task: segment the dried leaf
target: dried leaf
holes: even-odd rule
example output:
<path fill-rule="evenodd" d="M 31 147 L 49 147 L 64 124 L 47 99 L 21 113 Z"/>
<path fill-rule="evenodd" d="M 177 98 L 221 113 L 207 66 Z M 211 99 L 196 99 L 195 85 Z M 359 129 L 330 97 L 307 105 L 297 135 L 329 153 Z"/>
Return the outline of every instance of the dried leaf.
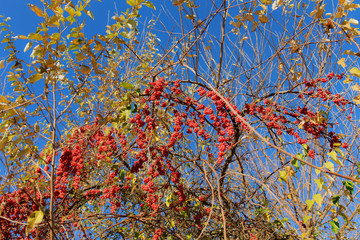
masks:
<path fill-rule="evenodd" d="M 346 50 L 345 49 L 344 54 L 356 56 L 360 57 L 360 52 L 358 52 L 356 53 L 350 50 Z"/>
<path fill-rule="evenodd" d="M 81 66 L 80 70 L 82 74 L 86 75 L 90 73 L 91 72 L 91 68 L 85 65 L 81 65 Z"/>
<path fill-rule="evenodd" d="M 36 5 L 32 4 L 28 4 L 28 5 L 32 11 L 34 11 L 39 17 L 43 17 L 44 15 L 43 11 L 38 7 Z"/>
<path fill-rule="evenodd" d="M 178 6 L 182 5 L 185 1 L 186 0 L 173 0 L 173 5 Z"/>
<path fill-rule="evenodd" d="M 259 15 L 259 21 L 262 23 L 267 23 L 268 21 L 268 17 L 264 15 Z"/>

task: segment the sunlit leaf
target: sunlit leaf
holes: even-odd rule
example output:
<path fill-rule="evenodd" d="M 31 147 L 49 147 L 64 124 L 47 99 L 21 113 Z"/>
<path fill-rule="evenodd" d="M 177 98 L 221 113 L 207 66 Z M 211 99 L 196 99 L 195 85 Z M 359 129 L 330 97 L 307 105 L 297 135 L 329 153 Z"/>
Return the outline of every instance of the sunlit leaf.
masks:
<path fill-rule="evenodd" d="M 307 215 L 305 217 L 304 215 L 303 222 L 305 223 L 310 219 L 313 217 Z"/>
<path fill-rule="evenodd" d="M 327 162 L 323 165 L 332 172 L 334 172 L 334 164 L 331 162 Z"/>
<path fill-rule="evenodd" d="M 44 215 L 45 214 L 41 211 L 33 211 L 28 218 L 26 229 L 26 236 L 28 236 L 31 230 L 35 228 L 36 224 L 38 224 L 42 222 Z"/>
<path fill-rule="evenodd" d="M 340 226 L 339 228 L 339 223 L 338 222 L 333 220 L 333 221 L 330 222 L 331 227 L 333 232 L 336 234 L 339 232 Z"/>
<path fill-rule="evenodd" d="M 286 171 L 279 171 L 279 175 L 280 179 L 284 181 L 285 182 L 287 182 L 288 175 Z"/>
<path fill-rule="evenodd" d="M 345 58 L 341 58 L 337 63 L 344 68 L 346 67 L 346 65 Z"/>
<path fill-rule="evenodd" d="M 357 96 L 353 98 L 353 102 L 359 105 L 360 105 L 360 95 L 357 95 Z"/>
<path fill-rule="evenodd" d="M 311 200 L 306 200 L 306 203 L 309 211 L 311 209 L 315 202 L 315 200 L 313 199 Z"/>
<path fill-rule="evenodd" d="M 42 78 L 42 74 L 35 74 L 31 76 L 30 76 L 28 80 L 28 82 L 33 84 L 34 83 L 38 81 Z"/>
<path fill-rule="evenodd" d="M 173 5 L 178 6 L 182 5 L 185 1 L 186 0 L 173 0 Z"/>
<path fill-rule="evenodd" d="M 131 84 L 126 82 L 122 82 L 121 84 L 120 82 L 120 86 L 124 87 L 125 89 L 129 89 L 130 90 L 134 89 L 134 85 Z"/>
<path fill-rule="evenodd" d="M 43 17 L 44 15 L 43 11 L 38 7 L 36 5 L 32 4 L 28 4 L 28 5 L 32 11 L 34 11 L 38 16 Z"/>
<path fill-rule="evenodd" d="M 89 10 L 84 9 L 84 11 L 88 16 L 94 20 L 94 16 L 92 12 Z"/>
<path fill-rule="evenodd" d="M 329 155 L 334 162 L 341 166 L 343 166 L 343 163 L 338 159 L 336 151 L 332 150 L 334 151 L 332 151 L 326 155 Z"/>
<path fill-rule="evenodd" d="M 351 69 L 350 68 L 350 72 L 352 75 L 360 78 L 360 70 L 358 68 L 354 67 Z"/>
<path fill-rule="evenodd" d="M 350 193 L 351 194 L 353 194 L 354 188 L 354 183 L 350 181 L 343 181 L 343 184 L 345 187 Z"/>
<path fill-rule="evenodd" d="M 324 180 L 320 177 L 319 179 L 314 179 L 315 183 L 319 186 L 318 187 L 320 191 L 322 189 L 324 184 Z"/>
<path fill-rule="evenodd" d="M 323 198 L 321 194 L 315 194 L 313 197 L 313 201 L 314 199 L 316 203 L 320 206 L 322 205 Z"/>
<path fill-rule="evenodd" d="M 149 1 L 145 1 L 144 3 L 143 1 L 143 5 L 147 6 L 148 7 L 154 9 L 152 10 L 156 10 L 156 9 L 153 3 Z"/>

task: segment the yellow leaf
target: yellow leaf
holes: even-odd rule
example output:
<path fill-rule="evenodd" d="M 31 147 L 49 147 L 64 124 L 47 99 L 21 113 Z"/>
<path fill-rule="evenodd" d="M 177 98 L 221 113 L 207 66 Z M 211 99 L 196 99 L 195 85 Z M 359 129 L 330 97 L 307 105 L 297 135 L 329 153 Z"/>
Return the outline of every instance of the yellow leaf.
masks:
<path fill-rule="evenodd" d="M 28 4 L 28 5 L 32 11 L 34 11 L 39 17 L 43 17 L 44 15 L 43 11 L 38 7 L 36 5 L 32 4 Z"/>
<path fill-rule="evenodd" d="M 337 63 L 344 68 L 346 67 L 345 58 L 341 58 Z"/>
<path fill-rule="evenodd" d="M 337 158 L 337 154 L 336 151 L 332 150 L 334 151 L 332 151 L 326 155 L 329 155 L 334 162 L 341 166 L 343 166 L 343 163 Z"/>
<path fill-rule="evenodd" d="M 345 84 L 352 82 L 353 82 L 352 78 L 351 80 L 349 76 L 346 76 L 346 79 L 342 82 Z"/>
<path fill-rule="evenodd" d="M 317 204 L 321 207 L 321 206 L 323 199 L 321 195 L 322 194 L 315 194 L 313 198 Z"/>
<path fill-rule="evenodd" d="M 28 236 L 32 229 L 35 228 L 36 225 L 42 222 L 44 215 L 45 214 L 41 211 L 33 211 L 28 218 L 26 229 L 26 236 Z"/>
<path fill-rule="evenodd" d="M 360 78 L 360 70 L 358 68 L 354 67 L 351 69 L 350 68 L 350 72 L 352 75 Z"/>
<path fill-rule="evenodd" d="M 360 95 L 357 96 L 353 99 L 354 103 L 358 104 L 359 106 L 360 104 Z"/>
<path fill-rule="evenodd" d="M 285 182 L 287 182 L 287 178 L 288 176 L 286 171 L 279 171 L 279 175 L 280 179 L 284 181 Z"/>
<path fill-rule="evenodd" d="M 178 6 L 182 5 L 185 1 L 186 0 L 173 0 L 173 5 Z"/>
<path fill-rule="evenodd" d="M 352 86 L 352 89 L 356 91 L 359 91 L 360 93 L 360 86 L 358 84 L 354 84 L 356 85 Z"/>
<path fill-rule="evenodd" d="M 4 59 L 0 61 L 0 69 L 4 68 L 4 62 L 5 60 Z"/>
<path fill-rule="evenodd" d="M 68 12 L 71 17 L 73 17 L 74 16 L 76 12 L 75 9 L 70 6 L 70 4 L 67 4 L 64 9 L 67 13 Z"/>
<path fill-rule="evenodd" d="M 31 76 L 30 76 L 28 80 L 29 80 L 29 83 L 34 83 L 41 79 L 42 78 L 42 74 L 35 74 Z"/>
<path fill-rule="evenodd" d="M 307 205 L 309 211 L 315 202 L 315 200 L 313 199 L 311 200 L 306 200 L 306 203 Z"/>
<path fill-rule="evenodd" d="M 331 162 L 327 162 L 323 165 L 332 172 L 334 172 L 334 164 Z"/>

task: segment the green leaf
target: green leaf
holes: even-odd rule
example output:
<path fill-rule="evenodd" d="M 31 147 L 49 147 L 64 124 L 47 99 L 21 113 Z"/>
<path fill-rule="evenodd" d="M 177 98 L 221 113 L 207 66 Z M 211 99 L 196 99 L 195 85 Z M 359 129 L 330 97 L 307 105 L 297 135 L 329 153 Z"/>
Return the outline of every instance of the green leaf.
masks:
<path fill-rule="evenodd" d="M 284 181 L 285 182 L 287 182 L 287 179 L 288 175 L 286 171 L 279 171 L 279 175 L 280 179 Z"/>
<path fill-rule="evenodd" d="M 346 214 L 346 208 L 344 206 L 340 205 L 339 210 L 338 212 L 341 217 L 345 220 L 346 224 L 349 224 L 348 218 Z"/>
<path fill-rule="evenodd" d="M 310 219 L 313 217 L 306 215 L 308 216 L 304 216 L 303 219 L 304 224 L 305 223 Z"/>
<path fill-rule="evenodd" d="M 338 222 L 333 220 L 333 221 L 330 222 L 331 228 L 332 226 L 332 230 L 336 235 L 338 233 L 339 229 L 339 223 Z"/>
<path fill-rule="evenodd" d="M 343 181 L 343 184 L 350 193 L 351 194 L 353 194 L 354 188 L 354 183 L 350 181 Z"/>
<path fill-rule="evenodd" d="M 314 180 L 317 185 L 318 185 L 320 191 L 322 189 L 324 184 L 324 180 L 320 177 L 321 178 L 317 179 Z"/>
<path fill-rule="evenodd" d="M 120 173 L 119 174 L 119 178 L 120 180 L 124 180 L 125 178 L 126 173 L 125 169 L 121 169 Z"/>
<path fill-rule="evenodd" d="M 315 202 L 315 200 L 313 199 L 311 200 L 306 200 L 306 203 L 307 205 L 309 211 Z"/>
<path fill-rule="evenodd" d="M 156 9 L 153 3 L 149 1 L 145 1 L 144 3 L 143 1 L 143 5 L 147 6 L 148 7 L 154 9 L 152 10 L 156 10 Z"/>
<path fill-rule="evenodd" d="M 121 117 L 125 119 L 126 120 L 130 117 L 131 113 L 131 110 L 127 109 L 125 110 L 121 113 Z"/>
<path fill-rule="evenodd" d="M 336 195 L 332 197 L 332 202 L 335 206 L 339 206 L 340 195 Z"/>
<path fill-rule="evenodd" d="M 124 89 L 128 89 L 131 90 L 135 88 L 134 85 L 131 84 L 126 82 L 122 82 L 120 85 L 120 86 L 126 88 Z"/>
<path fill-rule="evenodd" d="M 291 164 L 297 169 L 299 169 L 300 168 L 299 163 L 299 161 L 298 160 L 294 158 L 294 160 L 293 158 Z"/>
<path fill-rule="evenodd" d="M 304 148 L 303 153 L 305 153 L 303 154 L 301 153 L 297 153 L 296 156 L 297 157 L 301 159 L 302 160 L 304 160 L 304 155 L 305 154 L 307 154 L 307 153 Z M 299 163 L 303 166 L 305 164 L 302 162 Z"/>
<path fill-rule="evenodd" d="M 34 229 L 35 225 L 41 223 L 43 219 L 44 215 L 45 214 L 41 211 L 33 211 L 28 218 L 27 225 L 25 230 L 26 234 L 27 237 L 31 231 L 32 230 Z"/>

